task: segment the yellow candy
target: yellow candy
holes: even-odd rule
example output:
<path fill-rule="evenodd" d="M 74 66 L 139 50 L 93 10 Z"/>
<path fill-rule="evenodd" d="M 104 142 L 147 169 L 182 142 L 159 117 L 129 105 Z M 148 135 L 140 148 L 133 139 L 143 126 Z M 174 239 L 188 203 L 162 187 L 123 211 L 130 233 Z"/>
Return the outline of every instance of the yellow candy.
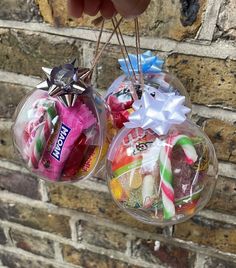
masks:
<path fill-rule="evenodd" d="M 129 185 L 131 189 L 138 189 L 142 184 L 142 177 L 139 171 L 140 170 L 132 170 L 130 173 L 130 178 L 129 176 L 130 182 L 129 180 Z"/>
<path fill-rule="evenodd" d="M 119 201 L 122 199 L 123 195 L 123 188 L 120 182 L 116 177 L 114 180 L 113 178 L 110 182 L 110 188 L 114 198 Z"/>

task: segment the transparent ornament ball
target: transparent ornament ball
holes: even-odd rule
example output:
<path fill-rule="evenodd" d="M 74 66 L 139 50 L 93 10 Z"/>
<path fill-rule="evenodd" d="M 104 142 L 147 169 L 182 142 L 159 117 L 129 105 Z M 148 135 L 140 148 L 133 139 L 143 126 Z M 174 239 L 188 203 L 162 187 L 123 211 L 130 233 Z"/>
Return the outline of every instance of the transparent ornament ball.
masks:
<path fill-rule="evenodd" d="M 129 116 L 132 111 L 132 106 L 135 100 L 135 97 L 133 93 L 135 87 L 135 90 L 139 99 L 141 98 L 143 90 L 147 91 L 151 94 L 156 90 L 162 93 L 174 93 L 179 96 L 185 96 L 185 101 L 184 105 L 191 109 L 191 102 L 188 94 L 185 88 L 179 79 L 173 75 L 169 73 L 165 72 L 159 73 L 146 73 L 143 75 L 144 79 L 144 90 L 142 86 L 138 80 L 135 84 L 131 82 L 130 78 L 124 75 L 121 76 L 114 81 L 108 90 L 105 98 L 108 106 L 109 106 L 111 114 L 111 119 L 113 128 L 109 128 L 108 132 L 114 132 L 122 128 L 125 122 L 127 122 Z M 191 114 L 187 115 L 190 119 Z M 137 75 L 137 79 L 139 78 Z"/>
<path fill-rule="evenodd" d="M 187 119 L 183 124 L 172 126 L 167 135 L 159 136 L 151 130 L 144 130 L 140 128 L 131 129 L 123 128 L 114 139 L 110 147 L 107 160 L 107 177 L 109 189 L 116 204 L 127 213 L 138 220 L 150 224 L 162 226 L 173 225 L 186 220 L 194 215 L 206 205 L 211 196 L 215 186 L 218 174 L 218 163 L 212 143 L 202 130 Z"/>
<path fill-rule="evenodd" d="M 79 95 L 73 107 L 66 107 L 58 98 L 50 97 L 46 91 L 37 89 L 24 98 L 18 106 L 15 113 L 12 133 L 15 149 L 26 168 L 36 175 L 43 179 L 53 182 L 75 182 L 90 177 L 97 171 L 102 157 L 104 158 L 103 148 L 106 137 L 106 112 L 104 102 L 99 94 L 91 89 L 86 93 Z"/>

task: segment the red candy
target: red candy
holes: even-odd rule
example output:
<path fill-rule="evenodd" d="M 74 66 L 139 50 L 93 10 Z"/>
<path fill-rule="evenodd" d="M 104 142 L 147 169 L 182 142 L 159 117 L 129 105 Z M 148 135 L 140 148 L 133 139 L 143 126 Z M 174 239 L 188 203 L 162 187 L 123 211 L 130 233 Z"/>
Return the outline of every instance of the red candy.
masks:
<path fill-rule="evenodd" d="M 133 107 L 132 106 L 134 99 L 132 94 L 130 91 L 130 87 L 131 87 L 130 83 L 126 82 L 122 82 L 117 90 L 107 97 L 107 103 L 109 106 L 111 110 L 112 120 L 113 118 L 113 123 L 118 129 L 122 128 L 124 123 L 128 121 L 129 112 L 126 111 Z"/>

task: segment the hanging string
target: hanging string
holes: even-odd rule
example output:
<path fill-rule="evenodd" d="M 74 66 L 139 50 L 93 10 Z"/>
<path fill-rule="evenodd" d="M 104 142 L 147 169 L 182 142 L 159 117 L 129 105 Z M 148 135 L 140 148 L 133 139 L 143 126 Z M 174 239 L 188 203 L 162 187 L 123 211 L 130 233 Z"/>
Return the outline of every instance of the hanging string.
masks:
<path fill-rule="evenodd" d="M 119 43 L 121 52 L 123 57 L 125 61 L 125 64 L 129 74 L 129 76 L 132 80 L 132 78 L 129 68 L 127 61 L 125 60 L 126 56 L 125 54 L 124 47 L 121 43 L 120 37 L 117 31 L 116 30 L 116 35 L 118 42 Z M 110 20 L 112 21 L 112 24 L 115 30 L 116 24 L 115 26 L 115 21 L 114 19 Z"/>
<path fill-rule="evenodd" d="M 140 36 L 139 23 L 138 18 L 136 18 L 134 19 L 135 25 L 135 29 L 136 45 L 137 62 L 139 75 L 139 80 L 141 85 L 141 89 L 144 90 L 144 76 L 142 71 L 142 67 L 140 50 L 141 47 Z"/>
<path fill-rule="evenodd" d="M 120 27 L 118 27 L 116 31 L 116 34 L 117 38 L 125 63 L 129 76 L 129 77 L 131 81 L 131 88 L 130 92 L 131 92 L 135 100 L 139 99 L 136 91 L 135 84 L 136 81 L 134 81 L 135 77 L 135 73 L 133 69 L 133 67 L 131 67 L 133 71 L 133 77 L 132 75 L 129 68 L 128 63 L 126 59 L 126 58 L 130 58 L 129 57 L 126 45 L 125 44 L 123 36 L 121 32 Z M 116 18 L 112 19 L 113 28 L 115 29 L 117 19 Z M 122 37 L 123 41 L 122 43 L 121 39 Z M 130 62 L 131 66 L 132 66 L 131 60 Z"/>
<path fill-rule="evenodd" d="M 111 40 L 117 29 L 121 23 L 123 19 L 122 17 L 118 22 L 116 26 L 115 27 L 115 28 L 111 34 L 108 39 L 103 46 L 100 51 L 101 52 L 98 52 L 94 59 L 92 66 L 90 70 L 90 73 L 92 73 L 101 57 L 104 51 Z"/>
<path fill-rule="evenodd" d="M 96 47 L 94 58 L 93 63 L 94 65 L 94 62 L 98 54 L 99 49 L 101 41 L 101 38 L 104 30 L 105 20 L 102 16 L 101 19 L 102 17 L 102 21 L 98 21 L 102 23 L 101 26 L 97 42 Z M 96 25 L 98 22 L 93 21 L 94 24 Z"/>
<path fill-rule="evenodd" d="M 133 65 L 129 56 L 128 50 L 124 40 L 123 34 L 122 33 L 120 27 L 118 27 L 118 31 L 123 45 L 125 52 L 131 68 L 133 75 L 136 81 L 137 79 L 136 74 L 134 69 L 133 66 Z M 114 19 L 117 25 L 117 22 L 118 24 L 116 17 Z M 124 58 L 125 62 L 127 62 L 126 59 L 126 57 Z M 129 71 L 129 68 L 128 69 Z"/>
<path fill-rule="evenodd" d="M 122 44 L 120 38 L 118 31 L 116 31 L 116 33 L 117 39 L 122 53 L 123 59 L 124 57 L 126 67 L 130 78 L 133 80 L 133 78 L 132 78 L 128 64 L 126 60 L 126 56 L 128 55 L 125 55 L 125 51 L 126 52 L 124 48 L 125 45 Z M 115 24 L 116 26 L 115 22 L 115 19 L 112 19 L 112 23 L 115 30 Z M 119 27 L 118 30 L 120 29 Z"/>

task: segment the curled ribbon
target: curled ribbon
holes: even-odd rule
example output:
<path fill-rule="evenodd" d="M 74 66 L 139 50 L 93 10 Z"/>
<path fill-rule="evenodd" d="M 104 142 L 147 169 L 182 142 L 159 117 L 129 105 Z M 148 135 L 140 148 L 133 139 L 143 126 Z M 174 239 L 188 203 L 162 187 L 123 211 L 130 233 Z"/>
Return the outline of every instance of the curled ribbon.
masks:
<path fill-rule="evenodd" d="M 137 73 L 139 72 L 139 65 L 138 61 L 140 61 L 141 69 L 142 73 L 158 73 L 162 72 L 162 68 L 164 63 L 164 61 L 157 56 L 154 56 L 151 51 L 146 51 L 145 53 L 137 55 L 133 54 L 129 54 L 129 58 L 130 60 L 129 62 L 128 58 L 124 59 L 120 59 L 118 60 L 121 67 L 121 68 L 126 75 L 128 75 L 132 72 L 132 68 L 133 67 L 134 72 Z M 132 63 L 132 67 L 131 67 L 131 65 Z"/>
<path fill-rule="evenodd" d="M 134 102 L 132 108 L 133 106 L 134 111 L 129 117 L 129 122 L 124 124 L 126 128 L 141 128 L 145 130 L 150 129 L 159 135 L 166 135 L 171 127 L 171 126 L 175 124 L 179 124 L 183 123 L 186 119 L 186 114 L 190 112 L 191 110 L 183 105 L 185 98 L 184 96 L 176 96 L 175 93 L 162 93 L 156 90 L 155 94 L 148 92 L 144 92 L 141 99 Z"/>

